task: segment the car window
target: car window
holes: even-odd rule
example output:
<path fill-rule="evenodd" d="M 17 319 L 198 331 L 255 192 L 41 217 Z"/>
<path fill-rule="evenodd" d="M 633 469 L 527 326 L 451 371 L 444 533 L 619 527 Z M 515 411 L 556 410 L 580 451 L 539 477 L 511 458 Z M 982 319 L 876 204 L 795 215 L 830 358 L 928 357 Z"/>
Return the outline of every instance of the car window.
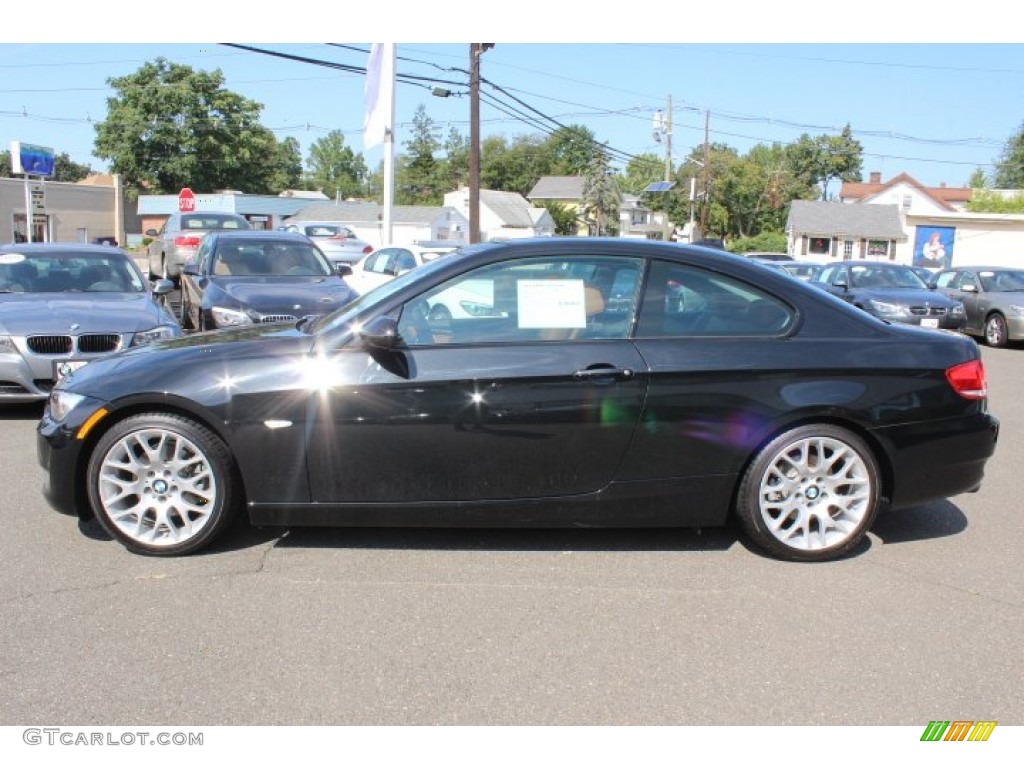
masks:
<path fill-rule="evenodd" d="M 412 253 L 403 249 L 397 251 L 394 269 L 395 274 L 413 269 L 417 264 L 415 258 Z"/>
<path fill-rule="evenodd" d="M 955 271 L 946 271 L 948 272 L 943 272 L 936 276 L 935 281 L 936 286 L 940 288 L 948 288 L 952 287 L 958 282 L 956 279 L 959 273 Z"/>
<path fill-rule="evenodd" d="M 145 283 L 142 277 L 126 258 L 119 256 L 85 253 L 57 256 L 47 255 L 33 256 L 11 253 L 0 256 L 0 291 L 14 293 L 141 292 L 145 290 Z"/>
<path fill-rule="evenodd" d="M 451 279 L 404 304 L 399 317 L 399 333 L 407 345 L 513 342 L 567 341 L 581 339 L 620 339 L 628 337 L 636 308 L 643 263 L 641 259 L 612 257 L 579 257 L 568 260 L 539 258 L 488 265 Z"/>
<path fill-rule="evenodd" d="M 637 331 L 637 337 L 716 336 L 776 336 L 788 330 L 795 318 L 793 311 L 786 303 L 743 281 L 700 268 L 656 260 L 652 265 L 642 303 Z"/>
<path fill-rule="evenodd" d="M 238 240 L 231 238 L 220 238 L 212 256 L 210 273 L 219 276 L 311 276 L 324 277 L 335 273 L 326 259 L 309 241 L 272 241 Z"/>

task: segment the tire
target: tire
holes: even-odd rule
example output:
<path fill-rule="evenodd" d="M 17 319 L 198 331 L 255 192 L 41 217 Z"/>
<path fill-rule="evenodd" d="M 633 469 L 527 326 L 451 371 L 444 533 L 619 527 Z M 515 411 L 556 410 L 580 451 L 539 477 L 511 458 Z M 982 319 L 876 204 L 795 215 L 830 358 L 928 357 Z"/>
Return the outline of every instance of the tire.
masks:
<path fill-rule="evenodd" d="M 798 427 L 779 435 L 759 452 L 742 477 L 736 499 L 736 513 L 742 527 L 757 548 L 781 559 L 796 561 L 820 561 L 845 556 L 859 545 L 877 516 L 881 502 L 879 468 L 873 453 L 864 441 L 848 430 L 830 425 L 819 424 Z"/>
<path fill-rule="evenodd" d="M 986 319 L 984 330 L 984 336 L 986 344 L 992 347 L 999 348 L 1006 347 L 1008 343 L 1008 332 L 1006 320 L 1002 314 L 994 313 Z"/>
<path fill-rule="evenodd" d="M 215 539 L 229 523 L 236 509 L 237 486 L 233 478 L 231 456 L 224 442 L 211 431 L 188 418 L 167 413 L 145 413 L 125 418 L 101 437 L 92 452 L 87 471 L 87 487 L 90 503 L 103 528 L 133 553 L 157 556 L 183 555 L 197 551 Z"/>

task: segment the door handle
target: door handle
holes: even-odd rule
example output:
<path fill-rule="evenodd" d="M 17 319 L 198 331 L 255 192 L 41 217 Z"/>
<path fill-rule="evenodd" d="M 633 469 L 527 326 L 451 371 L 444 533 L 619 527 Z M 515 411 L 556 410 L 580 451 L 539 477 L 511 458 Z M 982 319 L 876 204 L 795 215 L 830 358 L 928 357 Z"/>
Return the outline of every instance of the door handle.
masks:
<path fill-rule="evenodd" d="M 628 380 L 633 378 L 635 374 L 633 370 L 629 368 L 618 368 L 611 366 L 592 366 L 585 369 L 575 371 L 573 374 L 574 379 L 580 381 L 591 381 L 601 379 Z"/>

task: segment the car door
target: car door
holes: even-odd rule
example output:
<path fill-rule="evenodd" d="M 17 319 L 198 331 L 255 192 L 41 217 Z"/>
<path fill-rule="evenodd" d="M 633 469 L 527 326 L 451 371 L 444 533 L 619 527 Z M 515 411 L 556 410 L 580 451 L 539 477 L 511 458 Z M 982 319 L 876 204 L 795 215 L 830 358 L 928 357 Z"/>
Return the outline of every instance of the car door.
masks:
<path fill-rule="evenodd" d="M 649 483 L 674 488 L 675 519 L 695 524 L 715 521 L 707 516 L 728 508 L 739 472 L 778 415 L 791 407 L 781 401 L 779 393 L 794 382 L 792 358 L 803 355 L 792 343 L 789 332 L 797 323 L 797 311 L 783 299 L 754 284 L 704 268 L 655 260 L 650 268 L 636 332 L 636 344 L 650 371 L 648 392 L 636 435 L 616 478 L 624 483 Z"/>
<path fill-rule="evenodd" d="M 608 257 L 513 260 L 473 270 L 423 292 L 393 311 L 401 343 L 391 350 L 370 350 L 358 342 L 331 352 L 330 361 L 346 385 L 325 390 L 310 426 L 309 470 L 313 499 L 319 502 L 456 502 L 564 497 L 598 492 L 610 482 L 632 438 L 647 387 L 643 361 L 629 337 L 643 265 L 641 259 Z M 569 272 L 567 267 L 626 271 L 633 275 L 634 292 L 630 300 L 620 296 L 611 312 L 598 288 Z M 466 284 L 473 284 L 477 298 L 482 284 L 490 285 L 491 304 L 462 318 L 429 317 L 430 302 L 442 294 L 463 295 Z"/>
<path fill-rule="evenodd" d="M 960 272 L 953 284 L 953 290 L 946 294 L 951 298 L 961 301 L 964 305 L 966 318 L 966 328 L 968 332 L 979 334 L 983 332 L 989 303 L 984 294 L 984 290 L 977 272 L 969 270 L 965 270 Z"/>

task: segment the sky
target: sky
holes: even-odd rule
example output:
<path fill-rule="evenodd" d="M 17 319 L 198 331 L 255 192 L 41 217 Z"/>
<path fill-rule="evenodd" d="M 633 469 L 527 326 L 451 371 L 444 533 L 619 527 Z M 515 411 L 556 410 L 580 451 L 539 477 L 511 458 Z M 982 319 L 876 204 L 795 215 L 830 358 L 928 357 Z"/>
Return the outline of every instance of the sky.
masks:
<path fill-rule="evenodd" d="M 885 180 L 905 171 L 926 186 L 964 186 L 976 168 L 991 173 L 1007 142 L 1024 124 L 1024 41 L 992 39 L 993 19 L 978 2 L 955 20 L 937 11 L 924 21 L 870 0 L 860 4 L 859 22 L 836 34 L 816 3 L 775 4 L 772 18 L 750 12 L 748 4 L 725 1 L 704 12 L 686 8 L 686 4 L 647 3 L 629 13 L 621 9 L 589 27 L 536 3 L 506 23 L 478 25 L 451 21 L 471 12 L 472 4 L 446 3 L 446 14 L 394 10 L 399 20 L 385 25 L 378 13 L 368 13 L 366 24 L 342 6 L 312 3 L 309 16 L 322 19 L 321 33 L 343 40 L 335 45 L 309 40 L 309 24 L 268 22 L 254 14 L 243 23 L 229 16 L 221 27 L 235 43 L 365 69 L 370 42 L 352 42 L 353 37 L 397 42 L 398 75 L 425 79 L 396 85 L 396 152 L 402 152 L 416 109 L 422 105 L 444 135 L 451 126 L 469 135 L 469 39 L 498 40 L 481 59 L 481 136 L 540 135 L 561 125 L 583 124 L 611 149 L 614 164 L 620 167 L 632 156 L 651 152 L 664 161 L 668 144 L 663 130 L 655 140 L 654 112 L 672 110 L 671 160 L 675 166 L 704 141 L 705 120 L 710 140 L 746 152 L 755 144 L 790 143 L 803 135 L 837 134 L 848 123 L 863 147 L 863 175 L 878 171 Z M 337 129 L 373 169 L 382 157 L 381 147 L 363 150 L 364 75 L 208 42 L 210 23 L 154 29 L 99 27 L 94 13 L 76 18 L 70 8 L 64 26 L 72 35 L 26 38 L 9 26 L 0 36 L 0 147 L 16 140 L 50 147 L 102 172 L 108 162 L 93 155 L 94 125 L 106 117 L 109 78 L 128 75 L 159 56 L 201 70 L 222 70 L 225 87 L 263 105 L 260 121 L 278 136 L 298 138 L 305 159 L 311 143 Z M 158 32 L 174 42 L 129 42 Z M 454 92 L 448 99 L 431 95 L 436 84 Z M 878 31 L 901 32 L 885 40 Z"/>

